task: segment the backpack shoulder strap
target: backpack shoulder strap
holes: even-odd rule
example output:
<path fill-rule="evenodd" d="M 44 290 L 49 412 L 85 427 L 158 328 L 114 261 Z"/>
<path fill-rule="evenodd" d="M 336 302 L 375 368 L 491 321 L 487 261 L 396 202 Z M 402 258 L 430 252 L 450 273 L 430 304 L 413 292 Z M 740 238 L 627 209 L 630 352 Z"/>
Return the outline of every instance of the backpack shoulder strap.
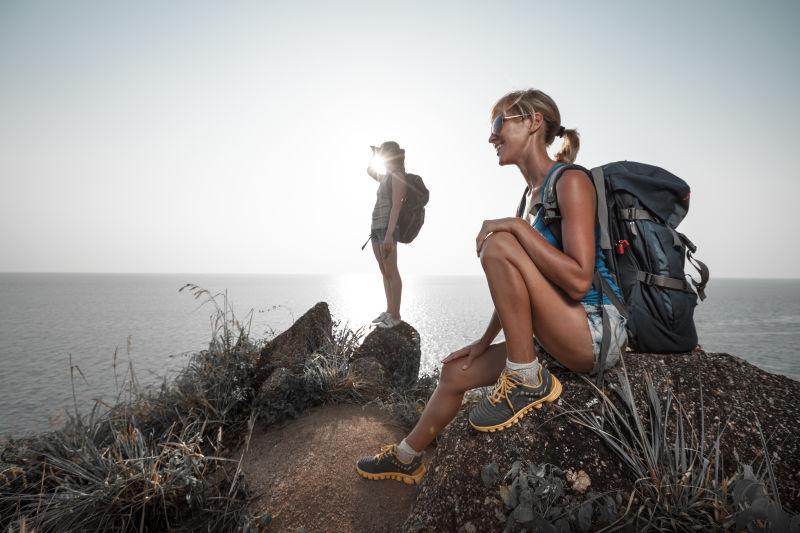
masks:
<path fill-rule="evenodd" d="M 527 195 L 529 188 L 526 186 L 516 212 L 516 218 L 523 218 L 526 205 Z"/>
<path fill-rule="evenodd" d="M 564 171 L 574 169 L 582 170 L 588 174 L 588 171 L 583 167 L 579 165 L 570 164 L 566 164 L 558 168 L 554 174 L 549 180 L 543 192 L 544 221 L 548 225 L 561 218 L 557 198 L 556 187 L 557 183 Z"/>
<path fill-rule="evenodd" d="M 583 171 L 590 177 L 590 172 L 584 167 L 574 164 L 567 164 L 560 167 L 550 179 L 543 193 L 543 202 L 542 206 L 543 212 L 543 218 L 546 225 L 549 226 L 551 231 L 559 243 L 562 243 L 560 222 L 561 218 L 556 191 L 556 185 L 561 176 L 565 171 L 574 169 Z"/>
<path fill-rule="evenodd" d="M 606 196 L 605 180 L 602 167 L 595 167 L 590 171 L 596 192 L 597 200 L 597 216 L 600 229 L 600 245 L 603 250 L 611 250 L 611 242 L 609 228 L 608 208 Z"/>
<path fill-rule="evenodd" d="M 583 172 L 588 176 L 591 176 L 591 172 L 581 165 L 573 164 L 565 164 L 558 168 L 550 179 L 543 193 L 543 206 L 545 210 L 544 219 L 547 224 L 552 220 L 560 219 L 560 212 L 558 207 L 556 187 L 558 181 L 565 171 L 570 170 L 579 170 Z"/>
<path fill-rule="evenodd" d="M 556 184 L 564 171 L 573 169 L 583 171 L 592 181 L 596 192 L 597 202 L 597 219 L 600 229 L 600 242 L 602 250 L 611 250 L 611 241 L 609 227 L 608 209 L 606 195 L 605 180 L 602 167 L 595 167 L 590 171 L 579 165 L 572 164 L 561 167 L 551 179 L 544 193 L 544 220 L 548 226 L 561 219 L 556 190 Z M 561 237 L 560 224 L 549 227 L 560 243 L 562 241 Z"/>

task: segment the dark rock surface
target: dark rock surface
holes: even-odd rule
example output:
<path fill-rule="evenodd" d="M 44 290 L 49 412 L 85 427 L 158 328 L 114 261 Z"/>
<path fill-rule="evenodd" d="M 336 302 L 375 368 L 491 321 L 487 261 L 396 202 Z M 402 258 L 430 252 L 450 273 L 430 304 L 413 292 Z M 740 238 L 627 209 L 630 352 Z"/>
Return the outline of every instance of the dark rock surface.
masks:
<path fill-rule="evenodd" d="M 327 302 L 319 302 L 304 314 L 288 329 L 267 343 L 261 351 L 258 363 L 259 370 L 262 380 L 270 375 L 273 369 L 280 367 L 297 369 L 301 368 L 306 356 L 315 351 L 332 337 L 332 320 Z"/>
<path fill-rule="evenodd" d="M 267 380 L 262 385 L 253 403 L 253 407 L 258 413 L 258 419 L 269 425 L 290 418 L 295 418 L 301 415 L 307 406 L 315 402 L 319 393 L 310 389 L 308 385 L 302 378 L 286 368 L 281 367 L 274 370 Z"/>
<path fill-rule="evenodd" d="M 405 322 L 401 322 L 401 324 L 393 328 L 376 328 L 368 334 L 361 345 L 356 351 L 353 358 L 357 359 L 367 357 L 375 358 L 385 369 L 391 386 L 404 387 L 412 385 L 417 380 L 420 366 L 421 353 L 419 333 L 411 326 Z"/>
<path fill-rule="evenodd" d="M 350 372 L 364 380 L 369 381 L 378 385 L 384 385 L 387 380 L 387 374 L 385 369 L 375 357 L 361 357 L 350 362 Z"/>
<path fill-rule="evenodd" d="M 571 372 L 554 370 L 565 388 L 558 401 L 528 415 L 517 425 L 498 433 L 480 433 L 470 429 L 467 418 L 470 406 L 466 406 L 442 434 L 417 500 L 406 524 L 408 531 L 503 531 L 508 513 L 497 485 L 482 482 L 481 470 L 484 465 L 496 463 L 502 476 L 519 458 L 537 464 L 549 463 L 563 470 L 584 471 L 591 481 L 591 490 L 598 494 L 613 490 L 628 495 L 634 481 L 625 467 L 592 432 L 579 426 L 563 414 L 569 410 L 590 408 L 595 397 L 589 384 Z M 700 391 L 702 387 L 707 445 L 716 435 L 724 424 L 721 446 L 726 474 L 731 475 L 740 463 L 760 462 L 763 448 L 756 420 L 760 423 L 768 448 L 784 507 L 797 511 L 800 506 L 800 411 L 800 382 L 765 372 L 733 355 L 708 353 L 667 355 L 631 354 L 626 355 L 626 366 L 632 390 L 638 406 L 645 407 L 645 373 L 649 373 L 662 399 L 668 386 L 691 419 L 699 421 Z M 570 483 L 565 483 L 567 500 L 576 494 Z M 617 379 L 609 375 L 609 383 Z"/>

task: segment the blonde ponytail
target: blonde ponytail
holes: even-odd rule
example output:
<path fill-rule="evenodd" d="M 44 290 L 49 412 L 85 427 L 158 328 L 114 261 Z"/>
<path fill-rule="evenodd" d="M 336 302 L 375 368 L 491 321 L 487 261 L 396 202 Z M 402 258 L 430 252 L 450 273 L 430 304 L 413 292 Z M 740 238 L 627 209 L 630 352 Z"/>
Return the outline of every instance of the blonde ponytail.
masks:
<path fill-rule="evenodd" d="M 576 159 L 580 146 L 579 134 L 577 129 L 564 129 L 562 136 L 563 139 L 561 148 L 555 156 L 556 161 L 567 163 L 573 163 Z"/>

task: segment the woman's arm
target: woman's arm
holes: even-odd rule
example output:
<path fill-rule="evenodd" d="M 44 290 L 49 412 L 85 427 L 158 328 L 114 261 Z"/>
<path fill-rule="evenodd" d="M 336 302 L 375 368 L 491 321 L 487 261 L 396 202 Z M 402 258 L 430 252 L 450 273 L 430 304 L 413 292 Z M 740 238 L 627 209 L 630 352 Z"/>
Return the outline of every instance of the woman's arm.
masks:
<path fill-rule="evenodd" d="M 386 178 L 391 179 L 392 197 L 392 202 L 386 234 L 386 239 L 391 240 L 395 230 L 401 206 L 406 190 L 406 184 L 403 171 L 391 171 Z"/>
<path fill-rule="evenodd" d="M 561 233 L 563 252 L 548 243 L 539 233 L 526 223 L 516 226 L 514 234 L 540 271 L 550 280 L 565 291 L 571 299 L 580 300 L 590 288 L 595 267 L 595 227 L 596 195 L 593 186 L 581 170 L 569 170 L 563 174 L 556 185 L 561 215 Z"/>
<path fill-rule="evenodd" d="M 506 231 L 513 233 L 542 274 L 565 292 L 572 300 L 580 300 L 590 288 L 595 266 L 595 222 L 596 196 L 592 185 L 581 170 L 569 170 L 562 175 L 557 184 L 557 191 L 561 216 L 561 227 L 563 252 L 553 246 L 522 218 L 512 218 L 486 221 L 479 234 L 477 245 L 479 253 L 484 240 L 491 232 Z"/>

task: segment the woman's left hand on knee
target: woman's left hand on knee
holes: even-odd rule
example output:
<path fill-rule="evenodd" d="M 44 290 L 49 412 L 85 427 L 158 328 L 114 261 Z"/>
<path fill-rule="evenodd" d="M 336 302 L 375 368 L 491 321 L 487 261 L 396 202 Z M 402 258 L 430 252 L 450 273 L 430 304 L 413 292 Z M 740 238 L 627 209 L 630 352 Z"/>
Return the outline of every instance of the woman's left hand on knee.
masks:
<path fill-rule="evenodd" d="M 476 239 L 476 253 L 479 257 L 483 246 L 483 245 L 486 240 L 491 234 L 504 231 L 513 233 L 514 227 L 518 224 L 521 219 L 514 217 L 506 217 L 506 218 L 490 220 L 485 220 L 483 223 Z"/>
<path fill-rule="evenodd" d="M 473 361 L 485 353 L 489 345 L 490 344 L 480 340 L 453 352 L 442 360 L 442 364 L 448 364 L 460 359 L 463 361 L 462 363 L 461 370 L 466 370 L 471 366 Z"/>

